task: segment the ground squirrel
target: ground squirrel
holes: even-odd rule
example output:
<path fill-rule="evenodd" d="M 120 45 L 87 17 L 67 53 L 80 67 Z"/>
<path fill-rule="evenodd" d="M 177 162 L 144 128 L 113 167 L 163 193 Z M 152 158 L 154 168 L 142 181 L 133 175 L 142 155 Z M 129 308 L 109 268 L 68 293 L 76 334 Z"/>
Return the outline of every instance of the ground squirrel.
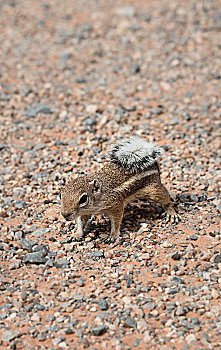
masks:
<path fill-rule="evenodd" d="M 181 219 L 174 209 L 168 192 L 161 182 L 159 167 L 157 160 L 162 153 L 162 148 L 152 143 L 135 136 L 134 137 L 123 139 L 118 145 L 113 145 L 109 152 L 108 160 L 101 170 L 95 173 L 74 178 L 70 178 L 61 191 L 61 213 L 64 218 L 69 221 L 76 219 L 77 225 L 75 232 L 75 237 L 80 238 L 84 236 L 84 227 L 92 215 L 101 214 L 107 215 L 111 221 L 111 234 L 109 240 L 113 241 L 118 238 L 125 205 L 131 201 L 139 199 L 145 199 L 152 200 L 162 205 L 166 213 L 166 221 L 178 222 Z"/>

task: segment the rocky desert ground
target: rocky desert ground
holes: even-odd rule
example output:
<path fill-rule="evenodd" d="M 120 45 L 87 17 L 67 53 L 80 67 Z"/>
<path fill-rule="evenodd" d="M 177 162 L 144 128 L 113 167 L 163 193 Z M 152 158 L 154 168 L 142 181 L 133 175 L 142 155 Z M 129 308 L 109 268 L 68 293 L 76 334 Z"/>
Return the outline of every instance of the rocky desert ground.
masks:
<path fill-rule="evenodd" d="M 1 0 L 0 93 L 0 277 L 0 348 L 25 350 L 40 349 L 99 349 L 216 350 L 221 347 L 221 329 L 220 286 L 221 282 L 220 223 L 220 169 L 221 63 L 220 46 L 221 14 L 219 1 L 131 0 L 38 0 Z M 73 239 L 74 223 L 66 222 L 61 218 L 59 192 L 64 179 L 95 171 L 101 167 L 110 144 L 133 134 L 161 145 L 165 151 L 160 161 L 162 181 L 169 191 L 182 220 L 179 224 L 166 224 L 162 216 L 162 208 L 154 203 L 139 201 L 127 205 L 121 229 L 121 242 L 117 245 L 103 243 L 110 232 L 109 219 L 100 216 L 90 219 L 85 239 L 78 242 Z"/>

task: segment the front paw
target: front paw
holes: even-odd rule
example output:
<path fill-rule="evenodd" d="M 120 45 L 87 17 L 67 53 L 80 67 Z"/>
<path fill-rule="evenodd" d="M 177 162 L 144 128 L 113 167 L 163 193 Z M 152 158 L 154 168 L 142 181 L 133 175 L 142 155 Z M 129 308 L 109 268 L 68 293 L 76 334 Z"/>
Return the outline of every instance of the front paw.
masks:
<path fill-rule="evenodd" d="M 81 241 L 84 237 L 84 232 L 82 231 L 80 231 L 76 229 L 74 229 L 73 233 L 71 234 L 71 238 L 72 237 L 74 241 Z"/>
<path fill-rule="evenodd" d="M 107 244 L 111 244 L 115 242 L 116 240 L 116 238 L 114 236 L 110 236 L 108 237 L 104 239 L 103 238 L 103 243 Z"/>
<path fill-rule="evenodd" d="M 170 212 L 165 213 L 165 222 L 168 223 L 170 223 L 168 222 L 175 224 L 176 222 L 176 224 L 180 222 L 181 220 L 181 218 L 179 214 L 174 211 L 172 213 Z"/>
<path fill-rule="evenodd" d="M 110 236 L 106 237 L 108 238 L 103 239 L 103 242 L 107 244 L 114 244 L 112 243 L 118 244 L 119 242 L 119 235 L 110 234 Z"/>

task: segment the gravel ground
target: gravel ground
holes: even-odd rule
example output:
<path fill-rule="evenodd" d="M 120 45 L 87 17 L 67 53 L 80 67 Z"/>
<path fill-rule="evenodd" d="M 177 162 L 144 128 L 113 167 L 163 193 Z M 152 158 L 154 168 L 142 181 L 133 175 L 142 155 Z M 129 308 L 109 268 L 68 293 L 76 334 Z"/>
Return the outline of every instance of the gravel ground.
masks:
<path fill-rule="evenodd" d="M 1 113 L 0 118 L 0 261 L 0 349 L 138 349 L 181 350 L 218 349 L 221 344 L 220 288 L 221 276 L 219 179 L 220 175 L 220 125 L 221 107 L 219 99 L 221 90 L 220 30 L 221 14 L 218 0 L 199 1 L 151 0 L 123 1 L 19 0 L 1 1 L 0 94 Z M 64 178 L 98 169 L 103 163 L 109 144 L 133 133 L 164 146 L 165 154 L 161 161 L 162 181 L 168 188 L 183 221 L 176 225 L 166 225 L 161 217 L 162 209 L 153 203 L 136 202 L 127 206 L 121 229 L 123 240 L 119 246 L 103 244 L 102 240 L 110 231 L 109 221 L 101 217 L 93 218 L 88 226 L 88 235 L 83 242 L 73 242 L 72 237 L 73 224 L 64 222 L 59 215 L 59 191 Z"/>

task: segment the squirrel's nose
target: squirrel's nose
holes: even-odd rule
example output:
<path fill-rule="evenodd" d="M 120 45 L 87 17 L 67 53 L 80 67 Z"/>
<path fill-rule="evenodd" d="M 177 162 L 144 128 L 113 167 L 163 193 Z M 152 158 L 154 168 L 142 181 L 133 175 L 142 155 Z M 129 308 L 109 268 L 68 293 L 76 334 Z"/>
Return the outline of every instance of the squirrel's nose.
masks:
<path fill-rule="evenodd" d="M 71 221 L 72 220 L 71 216 L 72 218 L 72 213 L 70 213 L 62 211 L 61 214 L 67 221 Z"/>

